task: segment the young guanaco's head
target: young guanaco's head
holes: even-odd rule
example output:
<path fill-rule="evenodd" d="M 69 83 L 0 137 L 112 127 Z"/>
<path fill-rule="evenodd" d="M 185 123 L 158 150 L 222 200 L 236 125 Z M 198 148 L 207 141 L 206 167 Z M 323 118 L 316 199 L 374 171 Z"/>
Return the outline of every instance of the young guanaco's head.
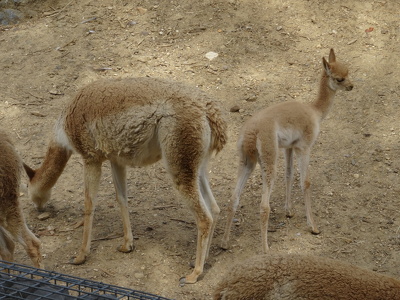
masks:
<path fill-rule="evenodd" d="M 344 65 L 336 61 L 336 57 L 333 49 L 331 49 L 329 56 L 329 63 L 323 56 L 323 64 L 325 72 L 328 77 L 329 83 L 330 88 L 335 91 L 339 89 L 349 91 L 353 90 L 353 84 L 348 78 L 348 68 Z"/>
<path fill-rule="evenodd" d="M 44 211 L 44 209 L 45 205 L 50 198 L 51 194 L 51 189 L 39 191 L 34 187 L 36 186 L 34 182 L 33 181 L 36 171 L 34 170 L 24 163 L 23 162 L 23 166 L 29 178 L 29 183 L 28 190 L 29 196 L 36 206 L 38 211 Z"/>

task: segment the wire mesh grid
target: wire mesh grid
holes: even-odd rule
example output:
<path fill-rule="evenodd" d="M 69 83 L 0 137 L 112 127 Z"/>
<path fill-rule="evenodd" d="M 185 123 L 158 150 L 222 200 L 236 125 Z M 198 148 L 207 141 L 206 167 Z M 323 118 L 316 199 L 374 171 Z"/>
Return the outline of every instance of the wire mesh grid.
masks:
<path fill-rule="evenodd" d="M 14 263 L 5 262 L 0 260 L 0 299 L 27 299 L 31 300 L 38 299 L 64 300 L 83 299 L 89 300 L 116 299 L 171 300 L 170 299 L 135 290 L 76 277 L 23 265 Z"/>

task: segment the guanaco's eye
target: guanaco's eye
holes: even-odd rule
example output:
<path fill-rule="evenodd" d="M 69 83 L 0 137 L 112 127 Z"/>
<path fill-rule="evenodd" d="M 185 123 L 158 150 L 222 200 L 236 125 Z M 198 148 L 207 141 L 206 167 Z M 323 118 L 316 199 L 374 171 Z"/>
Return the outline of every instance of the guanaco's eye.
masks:
<path fill-rule="evenodd" d="M 337 78 L 336 81 L 338 82 L 342 82 L 346 79 L 342 78 Z"/>

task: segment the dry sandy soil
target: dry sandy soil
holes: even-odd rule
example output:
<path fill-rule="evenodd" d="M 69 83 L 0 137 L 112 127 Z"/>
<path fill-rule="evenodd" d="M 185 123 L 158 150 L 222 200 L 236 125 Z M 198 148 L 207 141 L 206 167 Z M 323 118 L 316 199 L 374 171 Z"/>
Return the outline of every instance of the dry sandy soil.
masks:
<path fill-rule="evenodd" d="M 162 164 L 129 171 L 130 212 L 136 249 L 126 255 L 115 250 L 121 240 L 122 226 L 111 180 L 109 166 L 105 163 L 95 220 L 91 255 L 83 266 L 68 265 L 69 258 L 76 254 L 82 238 L 82 227 L 74 227 L 82 219 L 83 203 L 82 163 L 78 155 L 73 156 L 55 187 L 47 209 L 51 216 L 43 221 L 24 191 L 21 198 L 29 225 L 42 241 L 45 265 L 47 269 L 132 288 L 175 299 L 209 299 L 214 287 L 232 263 L 260 253 L 259 210 L 261 180 L 258 168 L 246 186 L 233 230 L 230 250 L 222 251 L 219 247 L 226 218 L 226 210 L 235 180 L 237 163 L 236 142 L 238 130 L 246 119 L 262 107 L 288 100 L 307 102 L 315 98 L 322 65 L 321 60 L 334 47 L 338 59 L 348 64 L 355 89 L 350 92 L 338 92 L 333 109 L 323 123 L 321 133 L 313 149 L 310 168 L 314 212 L 322 234 L 312 236 L 306 223 L 301 192 L 297 179 L 294 191 L 296 215 L 288 220 L 283 209 L 284 194 L 283 159 L 279 161 L 279 175 L 272 197 L 273 210 L 269 236 L 271 251 L 309 253 L 339 259 L 400 278 L 399 155 L 400 124 L 397 117 L 400 106 L 399 27 L 400 2 L 387 0 L 346 1 L 336 0 L 271 1 L 225 0 L 189 1 L 129 0 L 27 1 L 18 7 L 27 17 L 20 24 L 0 27 L 0 126 L 8 131 L 24 161 L 33 167 L 40 167 L 56 119 L 62 107 L 79 88 L 98 78 L 145 76 L 171 78 L 197 85 L 220 100 L 229 124 L 229 142 L 223 151 L 210 162 L 210 174 L 213 190 L 221 208 L 221 214 L 204 276 L 194 285 L 179 286 L 179 278 L 190 273 L 190 261 L 194 259 L 196 232 L 194 219 L 173 189 Z M 17 262 L 31 264 L 20 245 L 16 257 Z M 219 56 L 211 61 L 205 55 L 211 51 Z M 229 112 L 233 106 L 239 106 L 239 112 Z"/>

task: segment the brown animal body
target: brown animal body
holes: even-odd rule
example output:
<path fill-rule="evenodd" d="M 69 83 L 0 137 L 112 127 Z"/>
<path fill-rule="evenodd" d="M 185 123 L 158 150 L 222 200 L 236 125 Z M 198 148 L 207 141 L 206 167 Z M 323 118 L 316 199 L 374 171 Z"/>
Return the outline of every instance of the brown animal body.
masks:
<path fill-rule="evenodd" d="M 328 259 L 316 256 L 295 254 L 282 254 L 271 253 L 263 255 L 255 256 L 233 267 L 216 287 L 213 297 L 214 300 L 400 300 L 400 280 L 362 268 L 335 260 Z"/>
<path fill-rule="evenodd" d="M 42 166 L 36 170 L 30 170 L 30 196 L 39 209 L 43 209 L 45 203 L 49 200 L 51 189 L 62 172 L 71 154 L 75 151 L 82 156 L 84 164 L 85 198 L 85 208 L 83 242 L 82 247 L 73 263 L 78 264 L 84 263 L 90 251 L 90 247 L 93 216 L 101 172 L 101 165 L 105 160 L 110 160 L 117 201 L 120 205 L 124 231 L 124 242 L 118 250 L 126 253 L 133 250 L 133 237 L 128 213 L 126 189 L 126 166 L 136 167 L 149 165 L 162 159 L 173 182 L 195 217 L 198 231 L 198 237 L 195 267 L 192 273 L 181 282 L 194 283 L 202 272 L 205 259 L 208 255 L 211 239 L 220 210 L 212 194 L 207 176 L 207 166 L 212 153 L 220 151 L 226 142 L 226 124 L 214 100 L 199 89 L 188 87 L 182 84 L 154 78 L 132 78 L 130 79 L 104 80 L 95 82 L 81 89 L 76 96 L 66 107 L 56 124 L 54 137 L 50 144 Z"/>
<path fill-rule="evenodd" d="M 35 267 L 42 268 L 42 258 L 40 250 L 40 241 L 29 229 L 25 221 L 19 199 L 19 190 L 21 182 L 21 173 L 23 164 L 10 139 L 6 133 L 0 130 L 0 257 L 4 260 L 12 262 L 14 259 L 15 240 L 22 244 Z"/>
<path fill-rule="evenodd" d="M 337 90 L 352 90 L 353 86 L 348 77 L 348 70 L 346 66 L 336 61 L 334 50 L 330 49 L 329 62 L 323 58 L 323 72 L 321 77 L 318 98 L 312 103 L 302 103 L 293 101 L 280 103 L 263 109 L 246 121 L 240 133 L 238 141 L 239 163 L 237 181 L 230 203 L 225 232 L 222 242 L 222 248 L 227 249 L 233 218 L 238 206 L 241 194 L 246 182 L 258 163 L 261 170 L 263 186 L 260 209 L 262 247 L 264 254 L 268 249 L 267 232 L 270 210 L 270 199 L 276 175 L 276 167 L 280 148 L 284 149 L 286 168 L 286 214 L 289 218 L 293 216 L 291 201 L 291 191 L 293 183 L 293 162 L 295 153 L 298 161 L 301 187 L 303 191 L 306 210 L 307 221 L 313 233 L 318 235 L 319 231 L 313 219 L 311 210 L 310 183 L 308 171 L 311 149 L 317 138 L 320 130 L 320 124 L 331 108 L 335 94 Z"/>

